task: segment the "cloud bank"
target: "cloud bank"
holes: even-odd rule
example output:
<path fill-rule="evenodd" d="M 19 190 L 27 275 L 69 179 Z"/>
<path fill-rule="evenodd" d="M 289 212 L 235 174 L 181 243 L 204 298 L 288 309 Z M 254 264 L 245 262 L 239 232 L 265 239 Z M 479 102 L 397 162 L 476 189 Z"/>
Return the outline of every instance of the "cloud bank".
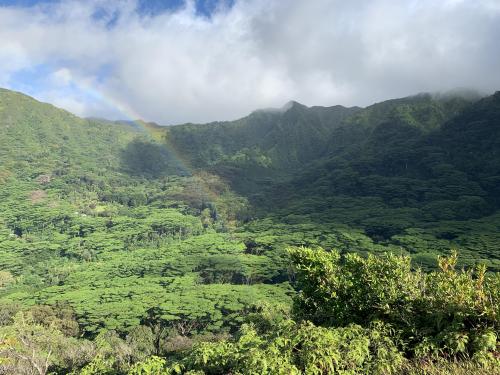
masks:
<path fill-rule="evenodd" d="M 94 1 L 66 1 L 28 7 L 0 7 L 0 86 L 17 89 L 81 115 L 122 119 L 138 117 L 165 124 L 231 119 L 243 116 L 255 109 L 282 105 L 292 99 L 310 105 L 366 105 L 381 100 L 427 91 L 437 91 L 466 87 L 489 93 L 500 89 L 500 2 L 495 0 L 314 0 L 238 0 L 233 3 L 220 2 L 209 18 L 198 13 L 192 0 L 175 9 L 152 14 L 140 13 L 135 1 Z"/>

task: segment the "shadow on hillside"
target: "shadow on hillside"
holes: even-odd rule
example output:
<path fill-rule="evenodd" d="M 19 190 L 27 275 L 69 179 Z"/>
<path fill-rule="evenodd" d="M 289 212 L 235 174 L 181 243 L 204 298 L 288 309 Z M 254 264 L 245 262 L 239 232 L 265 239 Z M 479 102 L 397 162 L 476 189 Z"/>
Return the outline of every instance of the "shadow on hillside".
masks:
<path fill-rule="evenodd" d="M 179 175 L 183 176 L 190 174 L 184 170 L 180 164 L 164 145 L 140 138 L 136 138 L 128 144 L 121 154 L 121 163 L 124 170 L 131 175 L 156 178 L 171 175 Z"/>

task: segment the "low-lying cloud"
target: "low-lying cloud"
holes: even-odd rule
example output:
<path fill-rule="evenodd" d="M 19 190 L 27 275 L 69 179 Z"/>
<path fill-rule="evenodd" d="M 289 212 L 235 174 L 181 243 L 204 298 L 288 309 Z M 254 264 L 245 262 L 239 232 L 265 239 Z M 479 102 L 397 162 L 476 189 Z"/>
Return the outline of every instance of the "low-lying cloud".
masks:
<path fill-rule="evenodd" d="M 198 14 L 189 0 L 184 7 L 154 15 L 139 13 L 134 1 L 110 2 L 99 1 L 54 3 L 27 8 L 0 7 L 0 85 L 24 91 L 81 115 L 115 118 L 138 117 L 165 124 L 231 119 L 242 116 L 255 109 L 282 105 L 292 99 L 310 105 L 366 105 L 376 101 L 427 91 L 437 91 L 466 86 L 487 93 L 500 89 L 500 3 L 495 0 L 358 0 L 348 1 L 326 0 L 238 0 L 229 8 L 224 1 L 209 18 Z"/>

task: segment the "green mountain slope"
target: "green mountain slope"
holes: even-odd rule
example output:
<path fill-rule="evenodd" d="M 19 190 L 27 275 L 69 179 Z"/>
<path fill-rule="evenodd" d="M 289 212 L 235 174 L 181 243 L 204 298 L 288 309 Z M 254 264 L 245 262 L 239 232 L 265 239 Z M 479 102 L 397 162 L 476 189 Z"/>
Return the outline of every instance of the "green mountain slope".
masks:
<path fill-rule="evenodd" d="M 360 229 L 376 243 L 396 246 L 415 254 L 415 258 L 425 262 L 422 254 L 445 248 L 456 248 L 464 252 L 466 264 L 482 259 L 497 270 L 499 254 L 496 248 L 498 223 L 499 151 L 500 122 L 497 94 L 473 103 L 461 102 L 459 112 L 453 109 L 441 124 L 431 129 L 401 116 L 375 120 L 366 132 L 339 147 L 333 147 L 329 154 L 284 184 L 280 183 L 268 194 L 269 204 L 274 204 L 281 217 L 293 214 L 308 217 L 311 222 L 318 223 L 330 222 L 347 224 Z M 435 109 L 435 103 L 428 97 L 423 99 Z M 359 112 L 350 120 L 356 122 L 363 113 Z M 416 107 L 420 108 L 422 97 L 417 97 Z M 349 132 L 349 124 L 342 131 Z M 455 100 L 451 108 L 457 108 Z M 369 115 L 374 108 L 368 107 Z"/>
<path fill-rule="evenodd" d="M 381 198 L 389 205 L 409 207 L 425 205 L 437 201 L 454 201 L 468 198 L 477 197 L 476 201 L 469 202 L 470 206 L 463 209 L 450 207 L 449 216 L 438 209 L 430 211 L 426 217 L 423 213 L 422 220 L 481 217 L 492 212 L 497 208 L 499 163 L 498 151 L 500 130 L 498 123 L 498 93 L 467 107 L 460 113 L 432 131 L 424 131 L 400 119 L 388 119 L 373 127 L 367 135 L 349 148 L 335 150 L 296 180 L 295 185 L 292 189 L 296 195 L 311 196 L 316 191 L 323 196 L 347 195 L 352 196 L 375 196 Z M 308 191 L 301 192 L 301 186 Z"/>
<path fill-rule="evenodd" d="M 248 194 L 255 190 L 260 191 L 263 185 L 256 183 L 263 180 L 265 186 L 270 178 L 274 180 L 286 179 L 327 155 L 342 152 L 356 153 L 373 130 L 382 123 L 398 121 L 405 124 L 414 131 L 427 132 L 437 128 L 447 120 L 457 114 L 471 103 L 476 97 L 443 96 L 436 97 L 426 94 L 411 97 L 387 101 L 362 109 L 357 107 L 347 108 L 341 106 L 327 107 L 308 107 L 292 101 L 280 110 L 262 110 L 236 121 L 198 125 L 191 124 L 167 127 L 165 139 L 169 146 L 177 150 L 195 167 L 209 169 L 230 180 L 236 189 Z"/>
<path fill-rule="evenodd" d="M 213 123 L 201 126 L 197 125 L 181 125 L 168 128 L 167 139 L 183 151 L 196 165 L 201 167 L 215 165 L 225 161 L 236 163 L 253 162 L 258 165 L 275 169 L 281 169 L 294 168 L 318 157 L 324 151 L 327 146 L 325 142 L 333 130 L 343 119 L 359 110 L 358 108 L 345 108 L 341 106 L 327 108 L 319 107 L 308 108 L 296 102 L 290 102 L 281 110 L 259 110 L 242 119 L 233 122 Z"/>
<path fill-rule="evenodd" d="M 193 174 L 162 144 L 154 141 L 154 133 L 143 123 L 129 124 L 83 119 L 18 93 L 2 90 L 0 94 L 0 262 L 0 308 L 1 312 L 45 304 L 69 307 L 77 317 L 82 334 L 91 337 L 103 329 L 114 329 L 124 334 L 147 318 L 169 323 L 195 320 L 208 332 L 227 330 L 238 322 L 238 313 L 254 302 L 272 300 L 290 303 L 288 283 L 277 282 L 266 286 L 283 272 L 277 256 L 245 255 L 245 245 L 237 238 L 226 233 L 233 226 L 239 212 L 245 210 L 246 200 L 232 193 L 223 181 L 208 173 Z"/>
<path fill-rule="evenodd" d="M 257 112 L 239 121 L 204 125 L 182 125 L 166 129 L 166 141 L 186 154 L 197 168 L 208 169 L 228 180 L 237 191 L 249 198 L 259 216 L 273 218 L 275 226 L 290 222 L 295 224 L 312 225 L 325 234 L 338 233 L 342 224 L 358 230 L 365 247 L 380 245 L 409 252 L 425 266 L 433 266 L 423 254 L 445 252 L 455 247 L 466 253 L 462 261 L 469 264 L 481 259 L 496 269 L 498 264 L 496 225 L 466 225 L 469 229 L 457 232 L 456 227 L 463 227 L 463 221 L 478 220 L 482 223 L 496 223 L 498 204 L 498 131 L 497 95 L 480 100 L 476 95 L 459 93 L 446 95 L 420 95 L 378 103 L 364 109 L 336 107 L 306 107 L 294 102 L 283 111 Z M 343 244 L 344 249 L 354 248 Z"/>
<path fill-rule="evenodd" d="M 88 172 L 95 172 L 100 168 L 112 168 L 116 169 L 119 164 L 119 149 L 129 142 L 134 135 L 132 131 L 128 131 L 122 127 L 105 124 L 92 120 L 85 120 L 49 105 L 37 102 L 22 94 L 2 89 L 0 93 L 0 111 L 1 117 L 0 126 L 2 133 L 0 141 L 0 158 L 3 168 L 8 170 L 22 178 L 32 178 L 31 173 L 62 173 L 65 168 L 76 168 Z"/>
<path fill-rule="evenodd" d="M 500 265 L 500 93 L 481 99 L 471 95 L 420 95 L 378 103 L 366 108 L 307 107 L 293 101 L 280 110 L 259 110 L 237 121 L 163 127 L 152 123 L 83 119 L 14 91 L 0 90 L 0 373 L 35 367 L 15 354 L 27 352 L 43 364 L 48 351 L 55 353 L 50 369 L 61 374 L 87 366 L 83 373 L 127 373 L 133 364 L 153 355 L 168 357 L 175 374 L 178 368 L 198 370 L 212 362 L 215 373 L 248 367 L 247 347 L 277 368 L 275 350 L 288 352 L 285 369 L 306 369 L 308 349 L 298 350 L 289 342 L 313 343 L 318 336 L 338 351 L 351 336 L 362 341 L 365 355 L 358 366 L 365 369 L 392 361 L 374 354 L 370 342 L 387 346 L 398 363 L 419 353 L 443 353 L 449 358 L 462 359 L 471 354 L 492 355 L 491 334 L 499 331 L 495 302 L 483 296 L 485 292 L 498 299 L 497 276 Z M 343 311 L 353 292 L 359 302 L 369 296 L 363 311 L 377 311 L 375 318 L 402 329 L 400 339 L 391 334 L 390 326 L 339 327 L 330 319 L 326 325 L 314 312 L 329 308 L 314 300 L 319 289 L 324 288 L 323 302 Z M 485 275 L 480 266 L 474 273 L 451 272 L 456 258 L 441 260 L 441 270 L 427 274 L 411 269 L 420 265 L 426 270 L 437 270 L 436 256 L 448 254 L 454 248 L 460 255 L 458 267 L 484 263 L 493 274 Z M 417 287 L 397 288 L 401 276 L 432 286 L 421 296 Z M 302 296 L 304 318 L 322 327 L 300 323 L 301 308 L 291 310 L 293 297 Z M 166 364 L 154 356 L 141 365 L 159 370 Z M 296 270 L 290 268 L 289 247 L 311 247 L 293 251 Z M 468 293 L 466 299 L 454 292 L 458 283 Z M 361 324 L 363 315 L 344 322 Z M 470 335 L 470 345 L 463 344 L 462 335 Z M 347 288 L 338 298 L 334 288 Z M 349 317 L 360 306 L 349 306 Z M 479 351 L 477 340 L 488 340 Z M 306 294 L 297 294 L 297 288 L 306 288 Z M 387 276 L 388 283 L 373 282 Z M 358 349 L 345 349 L 354 356 Z M 404 255 L 401 259 L 384 253 Z"/>
<path fill-rule="evenodd" d="M 190 124 L 167 127 L 166 139 L 192 160 L 197 167 L 205 167 L 224 164 L 243 165 L 246 161 L 247 165 L 255 164 L 277 170 L 295 170 L 322 156 L 327 152 L 332 152 L 344 143 L 353 143 L 361 139 L 346 139 L 341 135 L 352 132 L 351 137 L 360 136 L 359 132 L 368 132 L 384 122 L 399 121 L 424 132 L 438 128 L 447 120 L 456 115 L 473 102 L 476 98 L 465 98 L 457 96 L 434 97 L 426 93 L 411 97 L 386 101 L 363 109 L 357 107 L 347 108 L 341 106 L 327 107 L 307 107 L 296 102 L 290 102 L 281 109 L 259 110 L 240 120 L 200 125 Z"/>

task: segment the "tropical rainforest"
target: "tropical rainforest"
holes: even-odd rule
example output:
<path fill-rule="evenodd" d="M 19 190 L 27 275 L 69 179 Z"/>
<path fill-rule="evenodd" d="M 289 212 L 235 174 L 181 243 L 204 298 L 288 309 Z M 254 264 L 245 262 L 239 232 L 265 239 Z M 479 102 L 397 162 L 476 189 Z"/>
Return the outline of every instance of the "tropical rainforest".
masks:
<path fill-rule="evenodd" d="M 112 121 L 80 117 L 16 92 L 0 89 L 0 374 L 158 374 L 500 374 L 500 92 L 484 97 L 468 91 L 443 94 L 423 94 L 382 102 L 366 107 L 308 107 L 293 101 L 278 109 L 258 110 L 237 121 L 164 126 L 140 121 Z"/>

